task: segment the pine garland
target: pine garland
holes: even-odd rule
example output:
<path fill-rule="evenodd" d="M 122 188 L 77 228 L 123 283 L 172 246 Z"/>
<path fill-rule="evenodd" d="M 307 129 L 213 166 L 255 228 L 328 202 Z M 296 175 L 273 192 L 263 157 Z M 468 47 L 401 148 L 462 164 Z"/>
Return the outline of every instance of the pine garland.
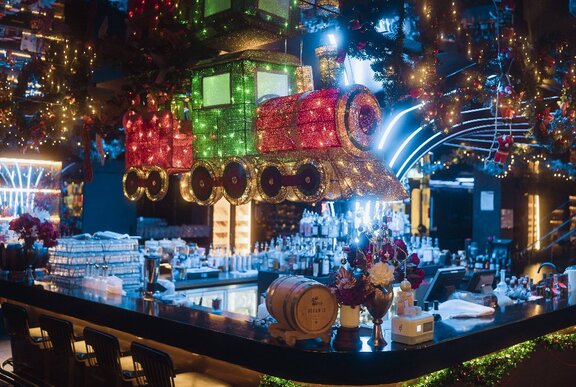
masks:
<path fill-rule="evenodd" d="M 291 381 L 276 377 L 275 377 L 268 375 L 263 375 L 259 385 L 261 387 L 278 387 L 282 386 L 287 387 L 301 387 L 300 384 L 295 383 Z"/>
<path fill-rule="evenodd" d="M 530 340 L 482 357 L 465 362 L 460 365 L 435 372 L 404 384 L 406 386 L 445 386 L 452 385 L 457 382 L 469 385 L 495 386 L 501 384 L 502 380 L 510 374 L 510 372 L 531 356 L 538 347 L 551 351 L 564 351 L 576 348 L 576 333 L 564 333 L 567 331 L 561 331 Z"/>
<path fill-rule="evenodd" d="M 518 344 L 494 353 L 465 362 L 458 366 L 448 368 L 434 372 L 403 384 L 403 386 L 428 387 L 434 387 L 449 386 L 458 383 L 470 385 L 495 386 L 501 384 L 502 380 L 509 375 L 512 370 L 516 368 L 533 354 L 538 347 L 550 351 L 563 351 L 576 349 L 576 334 L 573 328 L 570 329 L 550 334 Z M 302 387 L 298 383 L 264 374 L 260 382 L 260 387 Z"/>

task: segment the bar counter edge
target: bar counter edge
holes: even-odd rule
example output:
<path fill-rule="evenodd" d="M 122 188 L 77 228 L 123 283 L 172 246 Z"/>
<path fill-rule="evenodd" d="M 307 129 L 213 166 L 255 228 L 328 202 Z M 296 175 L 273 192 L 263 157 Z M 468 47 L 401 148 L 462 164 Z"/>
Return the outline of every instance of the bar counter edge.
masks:
<path fill-rule="evenodd" d="M 381 352 L 341 352 L 332 350 L 330 346 L 308 341 L 300 342 L 293 348 L 279 342 L 268 334 L 267 328 L 224 315 L 211 314 L 199 309 L 180 307 L 124 296 L 106 298 L 77 289 L 73 290 L 46 290 L 40 286 L 29 286 L 0 280 L 0 297 L 76 318 L 172 346 L 191 352 L 211 357 L 267 374 L 301 382 L 328 384 L 353 385 L 394 383 L 411 379 L 565 328 L 576 325 L 576 305 L 570 304 L 568 299 L 525 303 L 508 307 L 505 312 L 497 311 L 493 319 L 481 325 L 460 333 L 445 323 L 436 323 L 434 340 L 420 345 L 408 346 L 391 342 Z"/>

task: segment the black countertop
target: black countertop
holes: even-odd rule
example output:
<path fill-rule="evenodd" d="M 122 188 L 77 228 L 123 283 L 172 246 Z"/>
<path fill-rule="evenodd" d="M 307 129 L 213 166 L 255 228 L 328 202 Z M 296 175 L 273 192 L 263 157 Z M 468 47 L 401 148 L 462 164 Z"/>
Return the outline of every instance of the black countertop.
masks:
<path fill-rule="evenodd" d="M 266 327 L 258 326 L 225 313 L 221 315 L 211 314 L 200 309 L 177 307 L 137 298 L 123 297 L 106 298 L 79 290 L 44 290 L 41 286 L 29 287 L 0 280 L 0 296 L 27 304 L 113 328 L 190 351 L 226 361 L 272 375 L 303 382 L 333 384 L 379 384 L 403 381 L 454 365 L 569 326 L 576 325 L 576 293 L 570 299 L 530 302 L 511 306 L 503 310 L 497 310 L 494 316 L 485 320 L 471 320 L 464 323 L 479 322 L 478 324 L 457 328 L 444 322 L 436 323 L 433 341 L 414 346 L 409 346 L 389 341 L 390 332 L 386 331 L 386 339 L 389 343 L 381 352 L 374 352 L 365 344 L 360 352 L 338 352 L 325 345 L 309 340 L 300 342 L 293 348 L 278 342 L 269 335 Z M 363 340 L 367 340 L 369 331 L 365 330 Z"/>

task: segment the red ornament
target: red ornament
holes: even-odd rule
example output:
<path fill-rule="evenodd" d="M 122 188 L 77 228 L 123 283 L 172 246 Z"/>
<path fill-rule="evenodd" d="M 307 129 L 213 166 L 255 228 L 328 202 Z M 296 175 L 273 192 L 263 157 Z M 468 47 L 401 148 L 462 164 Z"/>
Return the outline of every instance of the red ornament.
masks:
<path fill-rule="evenodd" d="M 360 51 L 364 49 L 367 43 L 365 41 L 361 41 L 356 44 L 356 49 Z"/>
<path fill-rule="evenodd" d="M 362 25 L 358 19 L 354 19 L 350 21 L 349 26 L 350 30 L 360 30 L 362 27 Z"/>
<path fill-rule="evenodd" d="M 410 91 L 410 95 L 411 97 L 416 99 L 421 97 L 424 93 L 424 90 L 421 88 L 412 88 Z"/>
<path fill-rule="evenodd" d="M 494 157 L 494 161 L 502 165 L 506 162 L 515 139 L 510 135 L 500 135 L 497 139 L 499 146 L 497 151 Z"/>

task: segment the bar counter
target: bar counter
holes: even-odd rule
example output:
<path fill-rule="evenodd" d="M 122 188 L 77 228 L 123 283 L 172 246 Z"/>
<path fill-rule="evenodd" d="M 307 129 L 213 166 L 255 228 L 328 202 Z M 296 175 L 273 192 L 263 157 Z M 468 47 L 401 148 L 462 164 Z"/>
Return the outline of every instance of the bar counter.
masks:
<path fill-rule="evenodd" d="M 383 384 L 409 380 L 561 329 L 576 325 L 576 293 L 572 293 L 568 299 L 541 300 L 514 305 L 498 311 L 489 319 L 462 320 L 436 323 L 433 341 L 414 346 L 391 342 L 389 330 L 384 334 L 388 344 L 382 351 L 374 352 L 366 344 L 369 334 L 368 330 L 362 332 L 363 348 L 358 352 L 339 352 L 319 342 L 310 340 L 300 342 L 293 348 L 277 341 L 269 335 L 267 328 L 249 321 L 247 316 L 242 317 L 224 313 L 220 315 L 208 313 L 202 308 L 184 308 L 127 296 L 105 297 L 88 293 L 82 290 L 46 290 L 40 286 L 27 286 L 0 280 L 0 297 L 87 321 L 188 351 L 211 357 L 267 374 L 301 382 L 346 385 Z"/>

